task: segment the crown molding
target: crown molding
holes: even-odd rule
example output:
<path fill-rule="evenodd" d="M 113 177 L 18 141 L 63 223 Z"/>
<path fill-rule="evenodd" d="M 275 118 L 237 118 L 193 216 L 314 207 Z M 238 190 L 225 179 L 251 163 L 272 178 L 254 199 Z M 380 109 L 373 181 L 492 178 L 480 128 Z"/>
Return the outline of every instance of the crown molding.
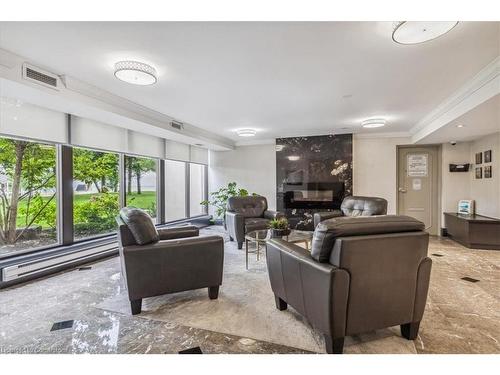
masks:
<path fill-rule="evenodd" d="M 392 138 L 408 138 L 409 141 L 411 137 L 411 132 L 383 132 L 379 133 L 353 133 L 353 139 L 369 139 Z M 237 141 L 235 144 L 236 147 L 252 146 L 259 145 L 263 145 L 270 144 L 274 145 L 276 143 L 276 139 L 272 139 L 265 139 L 242 141 Z M 325 135 L 324 133 L 322 134 L 291 136 L 278 137 L 280 138 L 307 137 L 321 135 Z M 333 133 L 336 134 L 351 134 L 349 133 Z"/>
<path fill-rule="evenodd" d="M 354 139 L 368 139 L 387 138 L 410 138 L 412 133 L 408 132 L 382 132 L 380 133 L 358 133 L 353 135 Z"/>
<path fill-rule="evenodd" d="M 266 145 L 270 144 L 275 145 L 276 141 L 275 139 L 269 139 L 252 140 L 244 141 L 237 141 L 235 144 L 236 147 L 252 146 L 261 145 Z"/>
<path fill-rule="evenodd" d="M 498 56 L 471 79 L 467 82 L 459 89 L 423 118 L 414 126 L 410 130 L 414 142 L 435 131 L 448 122 L 471 109 L 472 102 L 476 102 L 479 100 L 485 101 L 495 95 L 500 93 L 500 84 L 497 85 L 495 81 L 500 80 L 500 56 Z M 477 103 L 473 106 L 476 106 L 481 103 Z"/>

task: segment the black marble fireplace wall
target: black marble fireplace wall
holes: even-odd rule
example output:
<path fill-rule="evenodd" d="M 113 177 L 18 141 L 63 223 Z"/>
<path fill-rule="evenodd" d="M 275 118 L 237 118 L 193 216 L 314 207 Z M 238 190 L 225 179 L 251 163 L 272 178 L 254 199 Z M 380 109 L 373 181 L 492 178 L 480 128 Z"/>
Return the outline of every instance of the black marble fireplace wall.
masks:
<path fill-rule="evenodd" d="M 313 213 L 320 211 L 331 211 L 339 208 L 343 198 L 352 194 L 352 134 L 283 138 L 276 139 L 277 196 L 277 209 L 285 213 L 292 228 L 304 230 L 313 230 Z"/>

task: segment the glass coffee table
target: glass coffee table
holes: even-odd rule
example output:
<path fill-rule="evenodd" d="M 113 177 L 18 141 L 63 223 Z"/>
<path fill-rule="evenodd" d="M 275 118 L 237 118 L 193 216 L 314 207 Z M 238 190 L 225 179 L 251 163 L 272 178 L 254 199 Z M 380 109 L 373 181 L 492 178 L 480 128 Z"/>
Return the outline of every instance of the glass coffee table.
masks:
<path fill-rule="evenodd" d="M 257 260 L 261 259 L 260 258 L 260 254 L 261 248 L 263 246 L 265 251 L 267 242 L 271 239 L 271 231 L 266 229 L 264 230 L 257 230 L 249 232 L 245 236 L 245 245 L 246 267 L 248 271 L 248 253 L 257 253 Z M 304 243 L 307 250 L 310 250 L 310 246 L 312 241 L 313 235 L 313 231 L 306 231 L 296 230 L 292 229 L 289 235 L 281 237 L 284 240 L 291 243 Z M 249 250 L 249 243 L 255 243 L 255 250 Z"/>

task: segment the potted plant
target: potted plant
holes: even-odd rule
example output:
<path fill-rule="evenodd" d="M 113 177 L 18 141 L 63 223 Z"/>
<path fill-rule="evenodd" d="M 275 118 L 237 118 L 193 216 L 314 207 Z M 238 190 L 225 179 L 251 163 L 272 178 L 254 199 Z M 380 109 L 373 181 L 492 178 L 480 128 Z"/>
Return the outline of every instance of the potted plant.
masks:
<path fill-rule="evenodd" d="M 241 197 L 249 195 L 248 191 L 242 188 L 238 188 L 236 182 L 230 182 L 227 187 L 223 187 L 216 191 L 210 193 L 210 199 L 201 202 L 200 205 L 209 205 L 214 206 L 215 210 L 215 217 L 222 221 L 225 227 L 225 214 L 226 210 L 227 202 L 230 197 L 239 196 Z"/>
<path fill-rule="evenodd" d="M 271 231 L 271 238 L 281 238 L 281 237 L 289 235 L 291 231 L 288 224 L 288 220 L 285 218 L 276 218 L 278 219 L 274 219 L 269 222 L 269 227 Z"/>

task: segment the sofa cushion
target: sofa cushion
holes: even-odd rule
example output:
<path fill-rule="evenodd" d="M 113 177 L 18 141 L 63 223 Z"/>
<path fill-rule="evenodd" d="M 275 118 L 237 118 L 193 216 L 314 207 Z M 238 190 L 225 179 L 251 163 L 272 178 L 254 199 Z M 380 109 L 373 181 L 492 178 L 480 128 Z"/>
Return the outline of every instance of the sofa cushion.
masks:
<path fill-rule="evenodd" d="M 227 204 L 227 210 L 230 212 L 235 212 L 247 218 L 252 217 L 263 217 L 264 213 L 267 209 L 267 201 L 265 197 L 261 196 L 247 196 L 243 197 L 229 197 Z"/>
<path fill-rule="evenodd" d="M 151 217 L 143 210 L 133 207 L 125 207 L 120 210 L 120 216 L 129 229 L 138 245 L 144 245 L 159 241 L 159 235 Z"/>
<path fill-rule="evenodd" d="M 426 227 L 423 223 L 411 217 L 398 215 L 385 215 L 381 216 L 340 217 L 326 220 L 318 224 L 314 232 L 311 255 L 316 260 L 323 263 L 328 262 L 336 239 L 340 237 L 368 235 L 405 232 L 423 231 Z"/>
<path fill-rule="evenodd" d="M 245 232 L 247 233 L 254 230 L 264 229 L 268 229 L 269 220 L 264 218 L 246 218 L 245 221 Z"/>

